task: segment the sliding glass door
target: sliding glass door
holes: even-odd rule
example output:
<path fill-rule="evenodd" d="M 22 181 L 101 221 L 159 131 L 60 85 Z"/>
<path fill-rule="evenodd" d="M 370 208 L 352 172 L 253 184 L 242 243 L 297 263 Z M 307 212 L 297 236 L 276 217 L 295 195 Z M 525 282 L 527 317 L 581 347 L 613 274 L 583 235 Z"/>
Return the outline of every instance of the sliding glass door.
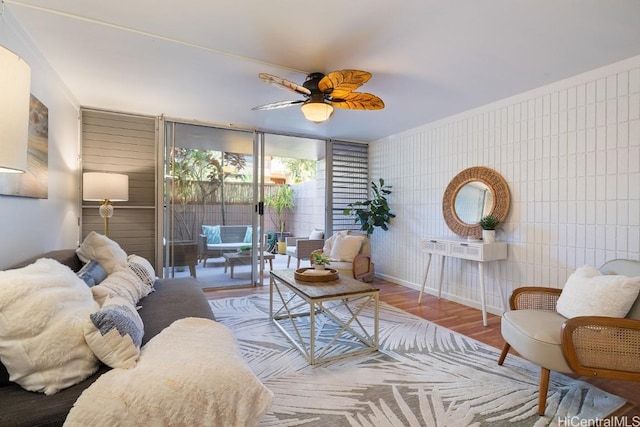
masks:
<path fill-rule="evenodd" d="M 197 277 L 203 288 L 215 288 L 255 284 L 255 257 L 260 241 L 260 226 L 255 219 L 256 183 L 260 182 L 254 175 L 260 172 L 254 166 L 256 142 L 254 133 L 174 122 L 165 122 L 165 189 L 164 254 L 165 276 L 193 275 Z"/>
<path fill-rule="evenodd" d="M 164 277 L 176 277 L 190 275 L 197 277 L 203 288 L 220 288 L 268 284 L 268 270 L 296 266 L 299 259 L 308 265 L 309 254 L 295 253 L 295 238 L 308 238 L 314 230 L 325 230 L 326 205 L 325 201 L 326 185 L 326 141 L 312 139 L 226 129 L 167 121 L 164 126 L 165 150 L 163 243 Z M 282 204 L 282 195 L 289 200 Z"/>

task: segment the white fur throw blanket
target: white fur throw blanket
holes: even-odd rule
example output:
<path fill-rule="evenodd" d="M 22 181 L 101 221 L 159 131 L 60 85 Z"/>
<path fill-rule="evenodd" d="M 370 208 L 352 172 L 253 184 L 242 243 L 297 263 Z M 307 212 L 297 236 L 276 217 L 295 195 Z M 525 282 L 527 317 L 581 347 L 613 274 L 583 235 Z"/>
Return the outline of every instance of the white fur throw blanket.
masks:
<path fill-rule="evenodd" d="M 142 348 L 140 358 L 136 367 L 132 369 L 114 369 L 104 374 L 81 394 L 68 415 L 65 426 L 247 426 L 255 426 L 270 407 L 273 395 L 252 372 L 242 357 L 233 333 L 226 327 L 214 321 L 198 318 L 186 318 L 175 322 L 152 339 Z"/>

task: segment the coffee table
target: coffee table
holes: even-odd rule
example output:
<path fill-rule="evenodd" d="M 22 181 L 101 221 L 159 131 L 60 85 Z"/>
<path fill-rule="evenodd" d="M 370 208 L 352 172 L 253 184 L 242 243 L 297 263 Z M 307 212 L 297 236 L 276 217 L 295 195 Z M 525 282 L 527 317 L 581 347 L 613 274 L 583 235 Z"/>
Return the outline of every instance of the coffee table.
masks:
<path fill-rule="evenodd" d="M 225 259 L 224 272 L 225 274 L 227 271 L 227 267 L 230 267 L 230 278 L 233 278 L 235 264 L 247 265 L 251 264 L 252 255 L 251 251 L 246 251 L 244 252 L 239 252 L 223 253 L 223 258 Z M 265 261 L 269 260 L 269 267 L 271 271 L 273 268 L 273 262 L 275 255 L 268 252 L 263 252 L 262 255 Z M 260 254 L 258 254 L 258 260 L 260 260 Z"/>
<path fill-rule="evenodd" d="M 378 350 L 379 344 L 379 289 L 341 274 L 337 280 L 322 282 L 311 282 L 296 280 L 294 269 L 270 271 L 270 318 L 279 329 L 304 356 L 311 365 L 344 357 Z M 338 326 L 337 331 L 333 336 L 326 336 L 326 330 L 320 330 L 323 334 L 323 341 L 318 343 L 317 322 L 334 322 Z M 350 350 L 344 346 L 334 346 L 340 339 L 356 338 L 357 342 Z M 362 314 L 366 308 L 373 308 L 373 326 L 363 321 Z M 299 321 L 308 315 L 309 319 L 308 324 Z"/>

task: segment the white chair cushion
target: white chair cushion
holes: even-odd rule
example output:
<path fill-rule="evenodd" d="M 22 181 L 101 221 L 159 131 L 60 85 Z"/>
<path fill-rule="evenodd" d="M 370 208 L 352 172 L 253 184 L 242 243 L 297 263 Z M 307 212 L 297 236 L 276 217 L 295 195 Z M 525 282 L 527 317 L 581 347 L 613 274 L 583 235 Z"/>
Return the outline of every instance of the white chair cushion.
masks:
<path fill-rule="evenodd" d="M 538 310 L 514 310 L 503 313 L 501 325 L 501 330 L 504 340 L 523 357 L 537 365 L 554 371 L 568 373 L 573 372 L 566 362 L 562 351 L 561 340 L 561 328 L 566 318 L 555 312 Z"/>

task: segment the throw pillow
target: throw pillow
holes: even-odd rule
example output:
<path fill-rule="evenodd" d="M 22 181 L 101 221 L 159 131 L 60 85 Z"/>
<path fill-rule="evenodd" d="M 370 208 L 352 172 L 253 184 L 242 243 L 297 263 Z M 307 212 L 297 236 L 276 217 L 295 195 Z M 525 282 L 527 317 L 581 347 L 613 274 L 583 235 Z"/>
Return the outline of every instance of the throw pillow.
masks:
<path fill-rule="evenodd" d="M 326 240 L 324 245 L 323 248 L 323 253 L 328 256 L 330 256 L 333 245 L 336 240 L 336 239 L 340 238 L 349 234 L 349 230 L 343 230 L 336 233 L 328 239 Z"/>
<path fill-rule="evenodd" d="M 77 273 L 78 277 L 79 277 L 90 287 L 97 285 L 108 276 L 103 267 L 96 261 L 91 261 L 84 265 Z"/>
<path fill-rule="evenodd" d="M 135 306 L 139 300 L 150 293 L 153 289 L 147 286 L 129 266 L 122 266 L 118 265 L 113 273 L 112 273 L 104 280 L 99 285 L 95 286 L 91 289 L 97 302 L 101 305 L 104 302 L 99 299 L 104 289 L 109 290 L 125 299 L 131 304 Z"/>
<path fill-rule="evenodd" d="M 324 232 L 321 230 L 315 229 L 310 233 L 309 238 L 310 239 L 316 240 L 319 239 L 323 239 L 324 237 Z"/>
<path fill-rule="evenodd" d="M 252 226 L 247 226 L 245 234 L 243 241 L 243 243 L 252 243 Z M 258 227 L 258 235 L 260 235 L 260 227 Z M 258 242 L 259 246 L 261 242 L 259 240 Z"/>
<path fill-rule="evenodd" d="M 220 229 L 219 225 L 214 226 L 202 225 L 202 234 L 206 235 L 207 240 L 207 244 L 217 244 L 222 243 L 221 238 Z"/>
<path fill-rule="evenodd" d="M 29 391 L 42 392 L 49 395 L 82 381 L 98 369 L 99 363 L 84 339 L 83 324 L 90 314 L 98 309 L 89 287 L 69 268 L 54 260 L 43 258 L 23 268 L 0 272 L 0 357 L 10 375 L 10 379 Z"/>
<path fill-rule="evenodd" d="M 101 264 L 105 270 L 109 275 L 113 272 L 116 265 L 124 265 L 127 261 L 127 253 L 114 241 L 105 236 L 92 231 L 84 240 L 76 252 L 78 256 L 85 264 L 93 260 Z"/>
<path fill-rule="evenodd" d="M 337 238 L 333 244 L 329 258 L 335 261 L 351 262 L 360 251 L 364 237 L 362 236 L 344 235 Z"/>
<path fill-rule="evenodd" d="M 157 278 L 155 271 L 153 267 L 149 261 L 142 257 L 138 255 L 133 254 L 128 257 L 128 266 L 140 279 L 151 291 L 155 282 Z"/>
<path fill-rule="evenodd" d="M 143 323 L 135 307 L 122 297 L 109 292 L 104 299 L 104 303 L 99 311 L 91 314 L 84 326 L 84 336 L 87 343 L 96 356 L 109 367 L 116 368 L 130 369 L 136 365 L 140 352 L 140 348 L 144 332 Z"/>
<path fill-rule="evenodd" d="M 270 407 L 274 394 L 262 384 L 244 360 L 233 333 L 225 326 L 212 320 L 200 318 L 185 318 L 176 321 L 162 331 L 143 346 L 138 363 L 132 370 L 114 369 L 103 374 L 79 396 L 66 418 L 65 426 L 109 425 L 146 426 L 177 425 L 256 426 Z"/>
<path fill-rule="evenodd" d="M 565 317 L 570 318 L 581 316 L 601 316 L 621 318 L 625 317 L 640 293 L 640 277 L 629 277 L 621 275 L 602 275 L 598 270 L 591 266 L 584 266 L 577 269 L 568 279 L 557 302 L 556 308 L 557 312 Z"/>

